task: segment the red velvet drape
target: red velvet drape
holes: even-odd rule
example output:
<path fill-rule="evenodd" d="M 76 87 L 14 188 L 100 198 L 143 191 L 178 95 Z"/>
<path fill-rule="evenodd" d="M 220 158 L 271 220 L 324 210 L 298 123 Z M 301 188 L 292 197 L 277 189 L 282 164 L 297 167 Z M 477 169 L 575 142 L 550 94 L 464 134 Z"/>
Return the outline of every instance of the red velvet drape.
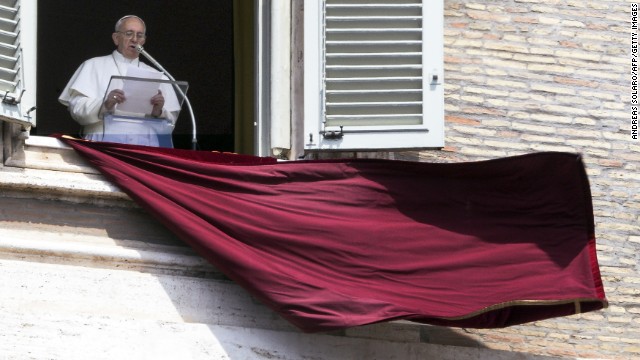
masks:
<path fill-rule="evenodd" d="M 378 160 L 308 161 L 277 163 L 269 158 L 156 148 L 65 139 L 105 175 L 210 262 L 274 310 L 304 331 L 325 331 L 395 319 L 450 326 L 492 328 L 600 309 L 607 306 L 596 257 L 593 215 L 589 185 L 580 156 L 566 153 L 540 153 L 473 163 L 441 164 Z"/>

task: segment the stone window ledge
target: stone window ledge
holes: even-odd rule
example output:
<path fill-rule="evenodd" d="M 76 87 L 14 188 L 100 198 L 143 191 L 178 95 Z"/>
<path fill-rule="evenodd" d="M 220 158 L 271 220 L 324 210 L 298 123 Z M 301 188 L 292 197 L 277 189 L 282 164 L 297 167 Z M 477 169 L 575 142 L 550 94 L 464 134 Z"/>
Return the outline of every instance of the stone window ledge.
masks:
<path fill-rule="evenodd" d="M 44 198 L 87 202 L 113 202 L 126 204 L 130 207 L 133 203 L 127 195 L 105 178 L 70 147 L 58 139 L 49 137 L 32 136 L 24 141 L 24 145 L 5 158 L 4 166 L 0 166 L 0 191 L 6 194 L 13 193 L 12 196 Z"/>

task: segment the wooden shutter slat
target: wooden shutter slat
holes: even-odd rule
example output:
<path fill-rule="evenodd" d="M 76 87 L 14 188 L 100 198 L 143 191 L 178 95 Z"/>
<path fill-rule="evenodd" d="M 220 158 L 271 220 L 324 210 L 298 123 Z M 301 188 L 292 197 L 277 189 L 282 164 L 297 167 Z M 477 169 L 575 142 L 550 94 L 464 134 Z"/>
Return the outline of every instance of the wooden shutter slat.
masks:
<path fill-rule="evenodd" d="M 423 101 L 422 96 L 422 1 L 377 4 L 364 1 L 344 3 L 337 0 L 325 0 L 325 60 L 324 71 L 325 93 L 325 118 L 328 126 L 351 125 L 369 126 L 371 120 L 376 120 L 378 124 L 386 122 L 414 124 L 421 118 Z"/>
<path fill-rule="evenodd" d="M 16 18 L 17 14 L 16 1 L 2 1 L 0 4 L 0 92 L 13 92 L 17 85 L 17 77 L 19 72 L 18 59 L 17 53 L 18 49 L 18 31 L 17 33 L 18 22 Z"/>

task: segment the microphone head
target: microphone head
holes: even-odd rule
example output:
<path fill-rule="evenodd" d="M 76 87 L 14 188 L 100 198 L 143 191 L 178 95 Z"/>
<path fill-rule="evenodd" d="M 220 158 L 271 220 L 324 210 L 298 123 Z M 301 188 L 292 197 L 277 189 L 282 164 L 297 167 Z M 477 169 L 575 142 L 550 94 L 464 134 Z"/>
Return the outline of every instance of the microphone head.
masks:
<path fill-rule="evenodd" d="M 137 46 L 135 47 L 138 52 L 140 53 L 144 51 L 144 50 L 143 46 L 138 44 L 139 45 L 135 45 Z"/>

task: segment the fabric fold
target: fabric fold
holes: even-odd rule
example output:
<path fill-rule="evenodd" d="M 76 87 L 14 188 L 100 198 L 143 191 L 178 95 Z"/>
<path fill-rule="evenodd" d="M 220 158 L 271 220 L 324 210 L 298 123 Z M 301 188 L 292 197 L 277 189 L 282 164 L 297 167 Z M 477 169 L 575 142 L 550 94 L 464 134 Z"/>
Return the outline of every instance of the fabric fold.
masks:
<path fill-rule="evenodd" d="M 305 332 L 324 331 L 399 319 L 445 326 L 495 328 L 601 309 L 608 306 L 597 263 L 593 214 L 589 184 L 580 155 L 565 153 L 538 153 L 479 162 L 445 164 L 359 159 L 319 161 L 277 162 L 272 158 L 94 142 L 63 138 L 73 148 L 196 251 L 262 302 Z"/>

